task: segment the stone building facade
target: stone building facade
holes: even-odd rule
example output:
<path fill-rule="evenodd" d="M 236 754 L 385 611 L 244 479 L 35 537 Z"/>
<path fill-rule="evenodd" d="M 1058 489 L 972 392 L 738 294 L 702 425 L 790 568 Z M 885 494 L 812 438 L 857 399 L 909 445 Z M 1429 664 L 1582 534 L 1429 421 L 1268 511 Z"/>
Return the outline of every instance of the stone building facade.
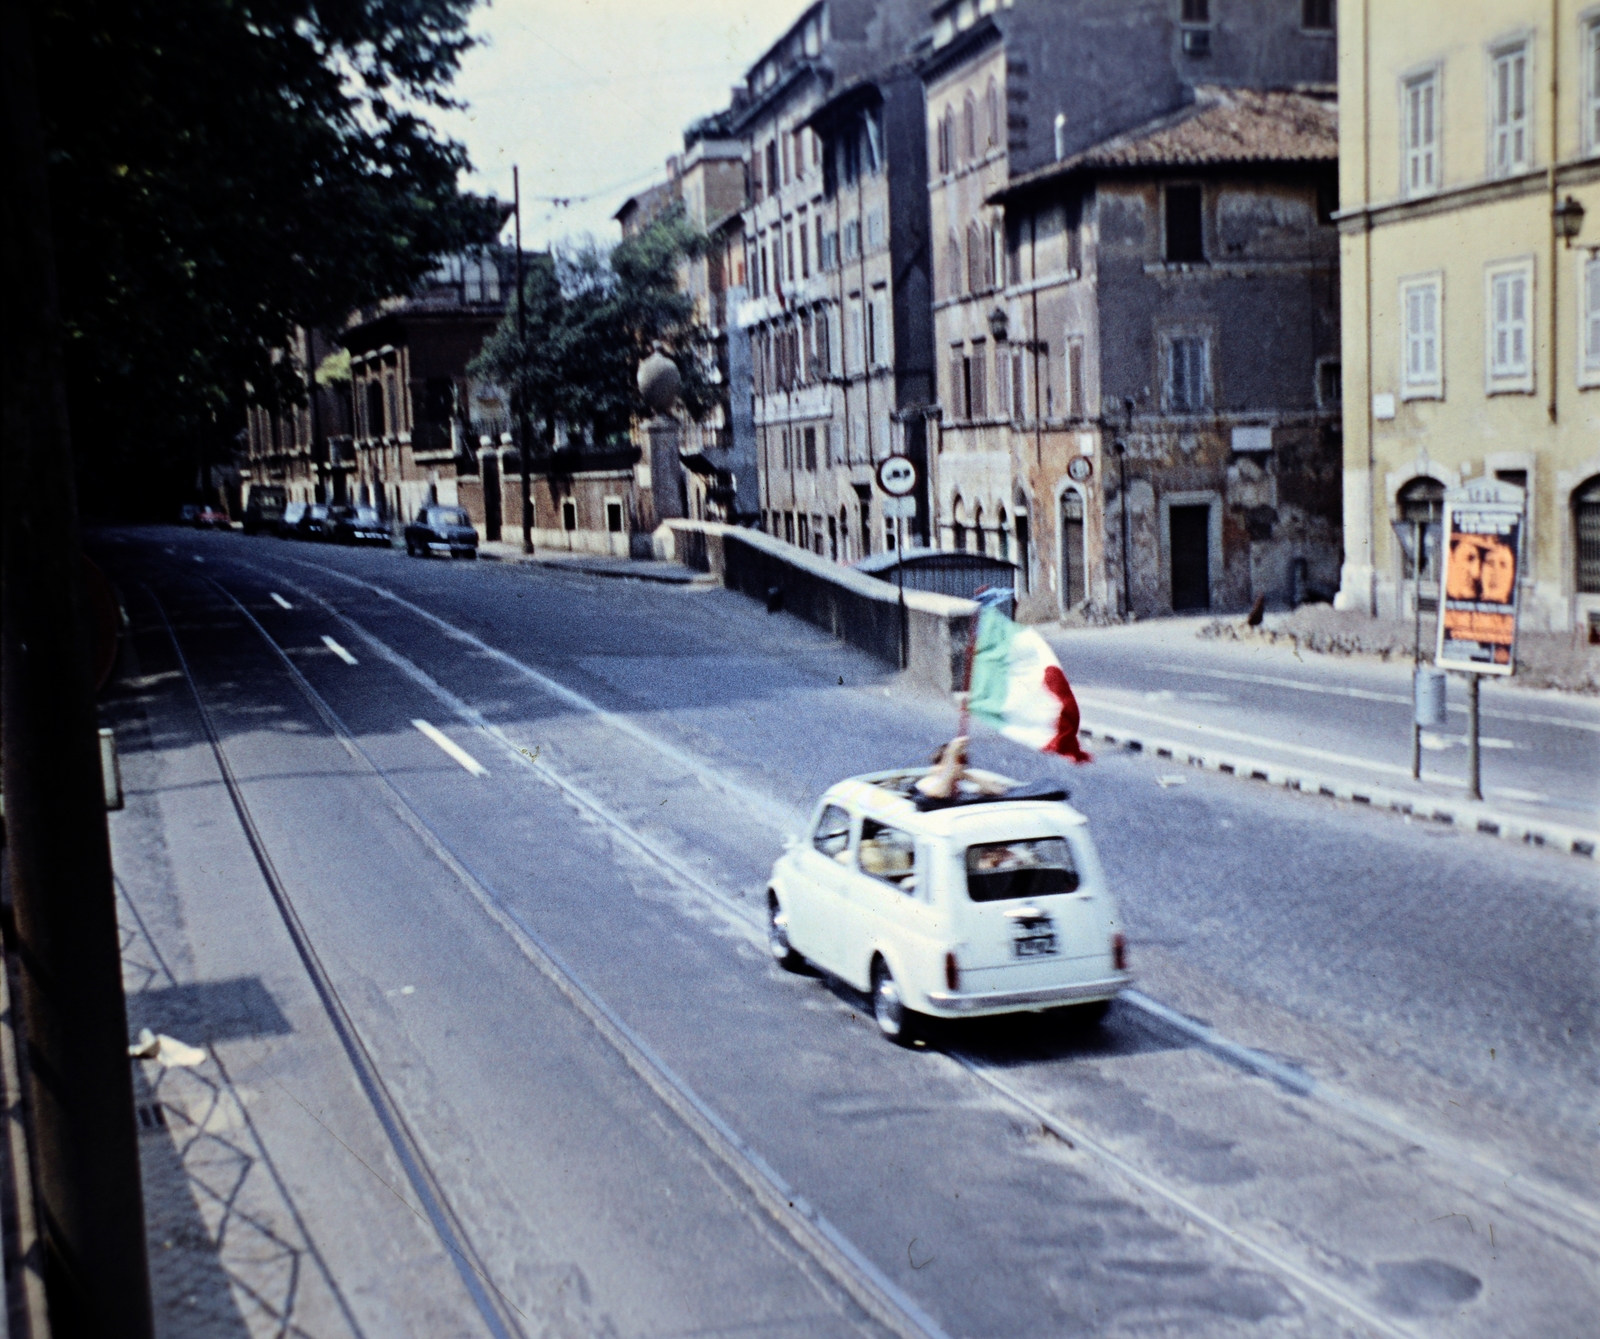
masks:
<path fill-rule="evenodd" d="M 922 454 L 928 400 L 926 207 L 922 176 L 920 89 L 905 59 L 926 22 L 923 6 L 904 0 L 828 0 L 810 7 L 749 70 L 736 128 L 749 154 L 749 200 L 743 215 L 746 293 L 734 321 L 750 340 L 750 425 L 759 479 L 758 522 L 767 532 L 843 563 L 882 549 L 887 541 L 872 466 L 890 453 Z"/>
<path fill-rule="evenodd" d="M 1082 608 L 1139 614 L 1248 608 L 1258 596 L 1276 608 L 1331 595 L 1337 587 L 1341 545 L 1338 253 L 1333 218 L 1339 143 L 1332 97 L 1201 86 L 1189 107 L 1015 180 L 992 198 L 1005 209 L 1004 283 L 989 314 L 990 432 L 1009 444 L 1011 518 L 997 501 L 992 536 L 1004 557 L 1005 519 L 1031 518 L 1034 547 L 1024 554 L 1023 529 L 1011 556 L 1036 574 L 1025 613 L 1049 619 Z M 990 542 L 976 520 L 988 497 L 969 501 L 950 483 L 954 547 Z"/>
<path fill-rule="evenodd" d="M 933 9 L 931 47 L 923 62 L 933 268 L 933 315 L 940 423 L 931 460 L 935 536 L 942 547 L 978 547 L 1017 563 L 1022 615 L 1047 618 L 1087 601 L 1106 603 L 1102 548 L 1091 548 L 1075 586 L 1070 569 L 1063 587 L 1060 500 L 1072 452 L 1060 443 L 1111 437 L 1109 411 L 1122 409 L 1089 384 L 1098 375 L 1137 379 L 1139 392 L 1160 383 L 1146 366 L 1118 367 L 1114 361 L 1142 350 L 1110 336 L 1121 317 L 1086 276 L 1084 246 L 1096 246 L 1095 193 L 1080 176 L 1047 204 L 1034 189 L 1017 198 L 1022 212 L 1012 219 L 1005 190 L 1095 148 L 1196 106 L 1200 85 L 1233 89 L 1332 86 L 1336 67 L 1331 6 L 1249 0 L 1222 6 L 1207 0 L 952 0 Z M 1087 498 L 1084 517 L 1068 519 L 1101 546 L 1105 536 Z M 1133 582 L 1134 609 L 1164 608 L 1155 578 L 1148 601 Z M 1164 266 L 1159 231 L 1151 231 L 1152 265 Z M 1211 590 L 1212 599 L 1232 600 L 1234 585 Z M 1291 404 L 1304 399 L 1298 380 L 1285 394 Z M 1155 169 L 1144 187 L 1163 192 Z M 1147 558 L 1157 572 L 1164 559 L 1153 551 Z M 1048 269 L 1034 277 L 1035 259 Z"/>
<path fill-rule="evenodd" d="M 352 407 L 347 376 L 338 365 L 330 369 L 329 358 L 339 365 L 340 344 L 327 333 L 298 329 L 292 346 L 279 355 L 292 359 L 306 381 L 304 403 L 277 406 L 253 405 L 247 410 L 238 497 L 228 487 L 221 490 L 230 510 L 236 511 L 247 505 L 250 490 L 259 484 L 283 488 L 286 500 L 302 502 L 343 502 L 348 496 L 347 480 L 354 465 L 352 445 Z"/>

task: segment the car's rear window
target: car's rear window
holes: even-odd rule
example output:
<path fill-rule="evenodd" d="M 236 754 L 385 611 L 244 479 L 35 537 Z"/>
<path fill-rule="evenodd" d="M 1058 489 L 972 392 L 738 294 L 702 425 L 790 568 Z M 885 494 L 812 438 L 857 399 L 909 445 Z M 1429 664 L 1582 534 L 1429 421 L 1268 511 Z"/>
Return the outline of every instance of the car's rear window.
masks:
<path fill-rule="evenodd" d="M 430 511 L 430 523 L 434 525 L 453 525 L 464 526 L 470 523 L 464 510 L 456 508 L 435 508 Z"/>
<path fill-rule="evenodd" d="M 1080 880 L 1067 841 L 1060 836 L 973 845 L 967 849 L 966 864 L 968 895 L 973 902 L 989 902 L 1046 896 L 1077 891 Z"/>
<path fill-rule="evenodd" d="M 355 508 L 352 518 L 361 523 L 373 525 L 379 524 L 380 519 L 375 509 L 363 508 Z"/>

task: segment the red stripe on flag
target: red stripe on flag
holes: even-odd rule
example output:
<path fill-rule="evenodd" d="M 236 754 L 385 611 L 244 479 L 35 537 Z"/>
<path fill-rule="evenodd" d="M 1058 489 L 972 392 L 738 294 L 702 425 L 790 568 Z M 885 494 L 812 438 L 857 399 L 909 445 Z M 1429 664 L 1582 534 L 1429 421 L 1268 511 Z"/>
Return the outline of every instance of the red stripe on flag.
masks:
<path fill-rule="evenodd" d="M 1044 686 L 1062 704 L 1055 735 L 1042 751 L 1055 753 L 1068 758 L 1079 764 L 1091 762 L 1093 757 L 1080 746 L 1078 736 L 1081 720 L 1080 710 L 1070 685 L 1059 666 L 1050 665 L 1044 671 Z"/>

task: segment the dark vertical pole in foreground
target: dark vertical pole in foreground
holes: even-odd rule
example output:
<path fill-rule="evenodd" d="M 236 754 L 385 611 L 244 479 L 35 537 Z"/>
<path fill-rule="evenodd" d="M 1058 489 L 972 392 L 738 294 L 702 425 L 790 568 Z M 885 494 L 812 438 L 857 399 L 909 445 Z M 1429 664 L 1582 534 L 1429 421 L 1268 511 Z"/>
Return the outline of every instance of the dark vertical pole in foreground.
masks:
<path fill-rule="evenodd" d="M 1480 802 L 1482 798 L 1481 781 L 1479 713 L 1479 695 L 1481 676 L 1476 673 L 1467 673 L 1468 687 L 1469 772 L 1468 783 L 1469 799 Z"/>
<path fill-rule="evenodd" d="M 523 553 L 530 554 L 534 551 L 531 536 L 533 517 L 528 440 L 528 421 L 520 389 L 514 391 L 522 500 L 521 504 Z M 526 334 L 523 255 L 520 224 L 520 183 L 518 166 L 513 166 L 516 265 L 516 304 L 519 362 L 525 356 Z"/>
<path fill-rule="evenodd" d="M 1414 585 L 1414 659 L 1413 682 L 1413 731 L 1411 765 L 1412 779 L 1421 779 L 1421 737 L 1422 727 L 1416 717 L 1417 684 L 1420 671 L 1420 629 L 1421 617 L 1420 600 L 1425 522 L 1415 521 L 1413 559 Z"/>
<path fill-rule="evenodd" d="M 21 0 L 5 0 L 0 38 L 4 75 L 5 128 L 3 545 L 0 716 L 3 727 L 6 841 L 14 916 L 6 938 L 22 967 L 14 984 L 22 1009 L 32 1119 L 30 1128 L 50 1322 L 56 1339 L 78 1336 L 150 1336 L 152 1329 L 142 1201 L 120 958 L 98 742 L 41 130 L 27 14 Z"/>
<path fill-rule="evenodd" d="M 1131 599 L 1128 542 L 1128 511 L 1125 461 L 1126 445 L 1119 439 L 1114 445 L 1119 467 L 1119 488 L 1121 519 L 1120 536 L 1122 579 L 1122 608 L 1120 612 L 1123 618 L 1127 618 L 1131 612 Z"/>

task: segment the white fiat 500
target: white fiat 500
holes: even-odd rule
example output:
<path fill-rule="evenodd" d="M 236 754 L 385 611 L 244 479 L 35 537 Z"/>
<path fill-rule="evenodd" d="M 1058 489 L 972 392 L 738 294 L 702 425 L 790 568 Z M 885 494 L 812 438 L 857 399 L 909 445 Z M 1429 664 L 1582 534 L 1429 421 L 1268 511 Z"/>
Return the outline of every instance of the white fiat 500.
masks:
<path fill-rule="evenodd" d="M 971 793 L 952 803 L 928 802 L 914 788 L 928 768 L 866 774 L 834 785 L 820 800 L 807 836 L 792 841 L 773 869 L 768 893 L 769 945 L 774 959 L 791 970 L 809 963 L 869 994 L 875 1017 L 885 1036 L 904 1045 L 914 1039 L 923 1016 L 954 1018 L 1077 1005 L 1084 1021 L 1097 1019 L 1131 979 L 1118 912 L 1082 815 L 1065 802 L 1065 792 L 976 771 L 965 775 L 989 794 Z"/>

